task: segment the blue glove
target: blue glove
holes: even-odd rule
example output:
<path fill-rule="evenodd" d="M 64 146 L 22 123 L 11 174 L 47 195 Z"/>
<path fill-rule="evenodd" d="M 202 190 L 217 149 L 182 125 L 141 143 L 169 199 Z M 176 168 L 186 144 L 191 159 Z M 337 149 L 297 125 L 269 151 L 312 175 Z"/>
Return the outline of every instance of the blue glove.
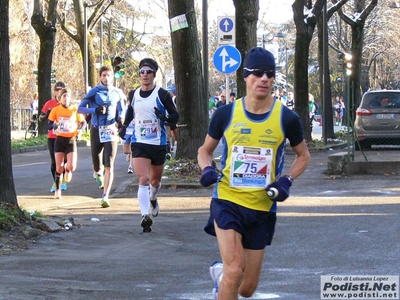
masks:
<path fill-rule="evenodd" d="M 288 178 L 284 177 L 280 177 L 278 180 L 268 185 L 266 189 L 267 193 L 271 200 L 276 201 L 282 201 L 286 200 L 289 196 L 289 190 L 292 184 L 290 180 Z"/>
<path fill-rule="evenodd" d="M 202 174 L 200 180 L 201 185 L 205 187 L 207 187 L 217 182 L 218 180 L 218 174 L 215 168 L 211 166 L 208 166 L 203 169 Z"/>

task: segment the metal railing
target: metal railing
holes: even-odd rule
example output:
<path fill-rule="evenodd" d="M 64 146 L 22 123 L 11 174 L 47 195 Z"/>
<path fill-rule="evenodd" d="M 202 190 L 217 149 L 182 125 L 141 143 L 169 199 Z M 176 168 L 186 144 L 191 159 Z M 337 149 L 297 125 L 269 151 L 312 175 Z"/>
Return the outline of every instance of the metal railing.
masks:
<path fill-rule="evenodd" d="M 15 130 L 22 131 L 26 130 L 27 126 L 29 126 L 32 115 L 30 108 L 12 108 L 11 111 L 10 121 L 11 123 L 11 130 Z"/>

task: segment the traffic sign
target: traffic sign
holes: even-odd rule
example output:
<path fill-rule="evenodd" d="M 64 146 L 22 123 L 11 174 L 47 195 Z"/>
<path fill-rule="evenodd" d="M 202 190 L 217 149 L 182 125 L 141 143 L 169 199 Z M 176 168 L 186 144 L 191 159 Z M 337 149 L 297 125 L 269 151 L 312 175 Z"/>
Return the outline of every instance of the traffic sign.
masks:
<path fill-rule="evenodd" d="M 236 41 L 235 36 L 235 16 L 219 16 L 221 17 L 217 17 L 217 22 L 218 26 L 217 37 L 218 41 L 217 41 L 219 45 L 224 45 L 235 44 Z"/>
<path fill-rule="evenodd" d="M 228 45 L 224 46 L 222 46 L 216 50 L 215 55 L 214 53 L 213 61 L 214 65 L 218 71 L 224 74 L 230 74 L 236 71 L 239 67 L 241 63 L 241 56 L 239 51 L 235 47 Z"/>

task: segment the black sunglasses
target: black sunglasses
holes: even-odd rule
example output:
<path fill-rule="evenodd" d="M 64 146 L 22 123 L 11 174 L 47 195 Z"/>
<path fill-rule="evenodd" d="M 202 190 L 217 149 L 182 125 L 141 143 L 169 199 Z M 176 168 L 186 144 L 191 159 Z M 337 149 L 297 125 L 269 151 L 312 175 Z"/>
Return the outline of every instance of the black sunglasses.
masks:
<path fill-rule="evenodd" d="M 141 69 L 140 72 L 142 74 L 147 74 L 154 73 L 154 70 L 150 69 Z"/>
<path fill-rule="evenodd" d="M 266 74 L 267 78 L 271 78 L 275 77 L 275 72 L 273 70 L 269 70 L 253 69 L 249 69 L 245 67 L 244 69 L 250 72 L 251 72 L 251 74 L 257 77 L 261 77 L 260 78 L 265 74 Z"/>

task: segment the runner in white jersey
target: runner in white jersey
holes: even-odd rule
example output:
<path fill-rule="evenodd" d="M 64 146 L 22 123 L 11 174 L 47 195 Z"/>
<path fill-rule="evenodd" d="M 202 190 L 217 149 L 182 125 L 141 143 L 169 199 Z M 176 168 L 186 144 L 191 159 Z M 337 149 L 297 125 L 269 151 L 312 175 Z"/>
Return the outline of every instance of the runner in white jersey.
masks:
<path fill-rule="evenodd" d="M 157 62 L 150 58 L 145 58 L 139 62 L 139 74 L 141 78 L 141 86 L 133 92 L 133 97 L 131 105 L 127 109 L 123 126 L 120 131 L 120 137 L 125 138 L 126 129 L 130 122 L 134 119 L 135 128 L 132 136 L 131 151 L 133 167 L 138 178 L 139 182 L 138 194 L 137 195 L 142 218 L 141 223 L 144 232 L 151 232 L 151 226 L 153 222 L 150 216 L 156 217 L 160 211 L 157 199 L 157 194 L 161 187 L 161 179 L 165 163 L 167 148 L 167 138 L 165 126 L 165 122 L 175 124 L 178 122 L 179 116 L 171 96 L 168 91 L 156 85 L 154 81 L 158 67 Z"/>

